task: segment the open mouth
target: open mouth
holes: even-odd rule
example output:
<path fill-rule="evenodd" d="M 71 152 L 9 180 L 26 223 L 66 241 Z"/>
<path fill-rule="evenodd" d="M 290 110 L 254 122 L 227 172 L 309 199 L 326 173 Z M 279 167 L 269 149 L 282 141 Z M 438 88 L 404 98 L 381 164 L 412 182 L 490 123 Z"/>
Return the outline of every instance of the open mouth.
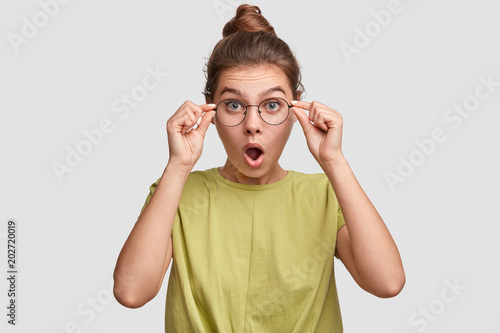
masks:
<path fill-rule="evenodd" d="M 264 152 L 262 148 L 259 144 L 253 143 L 249 143 L 243 148 L 247 148 L 244 151 L 244 158 L 248 165 L 252 167 L 258 167 L 263 164 L 264 156 Z"/>
<path fill-rule="evenodd" d="M 260 157 L 262 153 L 261 149 L 260 149 L 256 147 L 251 147 L 253 148 L 248 148 L 246 151 L 246 153 L 251 159 L 255 161 Z"/>

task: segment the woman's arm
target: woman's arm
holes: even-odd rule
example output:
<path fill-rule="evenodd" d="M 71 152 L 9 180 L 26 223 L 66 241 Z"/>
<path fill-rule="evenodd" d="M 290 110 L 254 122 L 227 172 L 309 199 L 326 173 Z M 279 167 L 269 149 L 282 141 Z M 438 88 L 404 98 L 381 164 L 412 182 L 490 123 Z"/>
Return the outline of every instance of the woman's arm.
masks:
<path fill-rule="evenodd" d="M 197 105 L 187 100 L 167 122 L 167 129 L 169 148 L 169 161 L 157 186 L 149 202 L 134 226 L 119 255 L 114 272 L 114 295 L 118 302 L 127 307 L 134 308 L 141 307 L 155 297 L 159 290 L 172 257 L 172 242 L 171 231 L 183 189 L 188 176 L 202 152 L 203 142 L 204 137 L 214 113 L 211 109 L 216 106 L 212 104 Z M 200 125 L 193 130 L 188 130 L 198 123 Z"/>
<path fill-rule="evenodd" d="M 304 131 L 309 149 L 324 171 L 331 183 L 338 200 L 346 222 L 345 226 L 338 231 L 336 248 L 338 255 L 357 283 L 365 290 L 379 297 L 391 297 L 397 295 L 405 285 L 405 275 L 398 249 L 382 219 L 362 189 L 342 153 L 341 144 L 343 121 L 342 116 L 336 111 L 318 102 L 292 101 L 294 111 Z M 309 110 L 309 115 L 300 109 Z"/>
<path fill-rule="evenodd" d="M 172 257 L 171 235 L 172 227 L 182 190 L 190 170 L 180 168 L 169 163 L 165 169 L 156 189 L 145 209 L 135 224 L 119 255 L 114 272 L 114 295 L 119 303 L 130 308 L 139 308 L 155 297 L 159 290 Z"/>
<path fill-rule="evenodd" d="M 340 161 L 322 166 L 332 185 L 340 205 L 346 224 L 338 231 L 336 249 L 339 257 L 355 280 L 363 289 L 379 297 L 392 297 L 398 295 L 405 283 L 405 276 L 399 251 L 384 222 L 371 202 L 362 189 L 345 159 L 341 158 Z"/>

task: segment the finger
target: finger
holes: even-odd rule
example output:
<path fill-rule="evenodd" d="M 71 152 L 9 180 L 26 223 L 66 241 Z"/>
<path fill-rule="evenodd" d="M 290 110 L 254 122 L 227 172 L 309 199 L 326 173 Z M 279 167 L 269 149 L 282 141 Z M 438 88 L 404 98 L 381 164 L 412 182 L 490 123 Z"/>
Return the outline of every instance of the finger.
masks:
<path fill-rule="evenodd" d="M 189 133 L 189 132 L 196 124 L 196 119 L 194 115 L 186 115 L 187 118 L 186 119 L 183 124 L 181 129 L 181 133 L 184 134 Z"/>
<path fill-rule="evenodd" d="M 292 109 L 294 112 L 305 134 L 309 131 L 311 124 L 308 116 L 305 112 L 305 111 L 299 108 L 297 108 L 293 107 Z"/>
<path fill-rule="evenodd" d="M 196 130 L 204 137 L 207 130 L 211 122 L 211 120 L 215 114 L 215 111 L 211 110 L 206 112 L 205 112 L 201 118 L 201 120 Z"/>
<path fill-rule="evenodd" d="M 313 101 L 310 106 L 309 117 L 310 119 L 316 127 L 321 129 L 325 131 L 328 131 L 329 127 L 327 123 L 328 119 L 326 118 L 327 114 L 327 112 L 324 105 L 316 101 Z"/>
<path fill-rule="evenodd" d="M 204 104 L 200 105 L 195 105 L 191 108 L 192 112 L 187 112 L 188 121 L 185 121 L 185 124 L 182 126 L 181 131 L 182 134 L 186 134 L 190 132 L 192 129 L 197 128 L 194 126 L 199 126 L 200 123 L 204 112 L 210 111 L 216 107 L 216 104 Z"/>
<path fill-rule="evenodd" d="M 216 104 L 210 103 L 211 104 L 206 104 L 200 105 L 200 108 L 204 111 L 208 111 L 213 110 L 216 106 Z"/>
<path fill-rule="evenodd" d="M 188 107 L 190 111 L 194 114 L 195 119 L 197 119 L 201 118 L 202 114 L 207 111 L 209 111 L 215 108 L 216 106 L 216 104 L 204 104 L 198 105 L 191 102 L 189 106 Z"/>
<path fill-rule="evenodd" d="M 315 126 L 325 131 L 328 131 L 329 128 L 326 121 L 325 116 L 323 112 L 316 112 L 315 116 L 314 114 L 313 122 Z"/>
<path fill-rule="evenodd" d="M 188 133 L 192 130 L 197 128 L 199 125 L 201 121 L 202 117 L 201 117 L 199 118 L 198 118 L 194 125 L 191 126 L 185 125 L 185 127 L 189 127 L 185 132 L 184 130 L 183 134 L 187 134 Z M 194 120 L 193 121 L 194 123 Z"/>
<path fill-rule="evenodd" d="M 306 110 L 310 110 L 311 104 L 311 103 L 303 101 L 291 101 L 291 104 L 294 106 L 302 108 Z"/>

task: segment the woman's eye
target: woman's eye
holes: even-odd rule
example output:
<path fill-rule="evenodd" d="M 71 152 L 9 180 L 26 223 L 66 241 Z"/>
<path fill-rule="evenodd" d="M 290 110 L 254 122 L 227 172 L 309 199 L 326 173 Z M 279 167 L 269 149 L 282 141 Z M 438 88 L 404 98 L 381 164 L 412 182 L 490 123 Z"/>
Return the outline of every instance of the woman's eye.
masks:
<path fill-rule="evenodd" d="M 226 108 L 230 111 L 238 111 L 240 110 L 242 106 L 240 102 L 238 101 L 229 101 L 224 104 L 226 104 Z"/>
<path fill-rule="evenodd" d="M 270 101 L 266 103 L 265 108 L 268 111 L 276 111 L 280 109 L 281 103 L 278 101 Z"/>

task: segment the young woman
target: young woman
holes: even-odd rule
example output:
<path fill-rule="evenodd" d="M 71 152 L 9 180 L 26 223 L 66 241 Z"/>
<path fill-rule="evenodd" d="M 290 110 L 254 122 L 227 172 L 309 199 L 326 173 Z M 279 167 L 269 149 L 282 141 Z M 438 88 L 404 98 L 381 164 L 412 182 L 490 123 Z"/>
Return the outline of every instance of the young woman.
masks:
<path fill-rule="evenodd" d="M 359 185 L 341 150 L 342 117 L 338 112 L 319 102 L 300 101 L 303 90 L 299 66 L 288 45 L 276 36 L 274 30 L 256 6 L 240 5 L 233 19 L 224 27 L 222 40 L 215 46 L 206 68 L 205 104 L 199 105 L 187 100 L 167 121 L 169 161 L 161 177 L 151 187 L 140 215 L 119 256 L 114 274 L 114 293 L 117 300 L 126 307 L 137 308 L 151 300 L 158 292 L 173 257 L 168 285 L 165 318 L 165 332 L 343 332 L 334 274 L 334 256 L 341 261 L 361 288 L 379 297 L 392 297 L 400 292 L 406 282 L 401 260 L 396 246 L 382 219 Z M 278 161 L 296 120 L 302 127 L 310 151 L 325 173 L 311 175 L 283 169 Z M 228 155 L 224 166 L 203 171 L 191 171 L 202 153 L 204 136 L 211 123 L 215 126 Z"/>

